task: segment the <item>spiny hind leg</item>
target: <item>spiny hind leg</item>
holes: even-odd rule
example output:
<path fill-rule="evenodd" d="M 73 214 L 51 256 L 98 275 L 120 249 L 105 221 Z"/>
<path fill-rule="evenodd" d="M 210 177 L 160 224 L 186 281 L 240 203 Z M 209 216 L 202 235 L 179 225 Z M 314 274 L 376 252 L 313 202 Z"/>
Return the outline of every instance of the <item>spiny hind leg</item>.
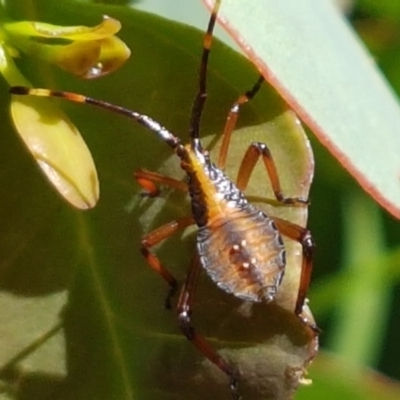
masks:
<path fill-rule="evenodd" d="M 201 269 L 200 262 L 197 255 L 193 257 L 184 285 L 181 290 L 177 307 L 177 311 L 180 329 L 183 333 L 207 359 L 212 362 L 228 375 L 233 398 L 236 400 L 240 399 L 237 386 L 238 372 L 222 357 L 218 353 L 202 335 L 198 333 L 191 323 L 192 308 L 195 294 L 198 282 L 198 277 Z"/>

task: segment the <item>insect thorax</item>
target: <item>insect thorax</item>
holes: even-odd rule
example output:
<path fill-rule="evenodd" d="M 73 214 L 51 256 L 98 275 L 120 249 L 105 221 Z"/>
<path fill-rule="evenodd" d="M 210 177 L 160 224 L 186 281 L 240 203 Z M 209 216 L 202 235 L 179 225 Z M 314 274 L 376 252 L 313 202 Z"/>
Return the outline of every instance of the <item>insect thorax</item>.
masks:
<path fill-rule="evenodd" d="M 213 164 L 210 164 L 203 167 L 202 171 L 188 174 L 189 180 L 189 189 L 192 205 L 192 212 L 199 227 L 204 226 L 212 220 L 221 216 L 221 213 L 229 212 L 234 210 L 243 208 L 248 202 L 244 195 L 224 173 Z"/>

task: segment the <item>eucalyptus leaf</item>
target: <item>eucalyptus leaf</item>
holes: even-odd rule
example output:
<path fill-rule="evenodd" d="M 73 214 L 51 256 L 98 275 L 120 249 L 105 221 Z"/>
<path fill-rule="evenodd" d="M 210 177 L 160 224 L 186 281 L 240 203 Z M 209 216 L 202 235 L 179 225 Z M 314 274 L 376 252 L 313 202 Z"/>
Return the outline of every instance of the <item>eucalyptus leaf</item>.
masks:
<path fill-rule="evenodd" d="M 374 64 L 372 57 L 366 52 L 359 39 L 335 6 L 333 1 L 286 1 L 278 4 L 274 1 L 246 1 L 228 0 L 223 2 L 221 13 L 221 22 L 243 50 L 269 81 L 322 142 L 373 198 L 395 216 L 400 217 L 400 187 L 399 182 L 400 160 L 400 142 L 398 132 L 400 124 L 400 107 L 392 90 Z"/>

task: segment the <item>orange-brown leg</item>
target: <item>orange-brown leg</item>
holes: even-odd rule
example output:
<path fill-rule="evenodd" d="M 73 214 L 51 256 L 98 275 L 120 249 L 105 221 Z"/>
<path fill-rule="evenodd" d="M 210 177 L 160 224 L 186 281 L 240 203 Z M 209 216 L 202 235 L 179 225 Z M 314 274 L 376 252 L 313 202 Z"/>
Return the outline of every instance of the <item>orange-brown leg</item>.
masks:
<path fill-rule="evenodd" d="M 151 171 L 144 169 L 140 169 L 134 172 L 134 176 L 140 186 L 144 189 L 144 193 L 150 197 L 155 197 L 159 195 L 159 190 L 155 183 L 162 184 L 175 189 L 183 191 L 187 191 L 188 189 L 187 185 L 185 182 Z"/>
<path fill-rule="evenodd" d="M 280 182 L 275 163 L 269 150 L 265 143 L 253 142 L 248 148 L 242 161 L 239 170 L 237 180 L 237 185 L 240 190 L 244 192 L 247 187 L 248 183 L 255 166 L 261 156 L 271 183 L 274 194 L 279 203 L 287 205 L 298 206 L 303 206 L 308 205 L 308 200 L 303 198 L 292 198 L 284 197 L 281 188 Z"/>
<path fill-rule="evenodd" d="M 171 300 L 177 289 L 177 282 L 173 275 L 167 270 L 156 255 L 151 250 L 152 247 L 170 237 L 179 231 L 184 229 L 190 225 L 194 224 L 194 220 L 192 216 L 190 216 L 171 221 L 163 225 L 144 236 L 141 242 L 141 251 L 151 268 L 157 272 L 169 285 L 170 289 L 166 299 L 166 307 L 171 309 Z"/>
<path fill-rule="evenodd" d="M 235 128 L 238 119 L 241 106 L 246 103 L 254 97 L 259 90 L 264 80 L 262 74 L 257 81 L 251 89 L 245 93 L 240 96 L 232 106 L 229 112 L 225 125 L 222 138 L 222 141 L 219 153 L 219 157 L 217 163 L 218 167 L 223 170 L 226 164 L 226 160 L 228 152 L 232 134 Z"/>
<path fill-rule="evenodd" d="M 228 375 L 230 382 L 232 393 L 234 399 L 239 399 L 237 387 L 237 382 L 238 372 L 222 357 L 216 351 L 203 336 L 199 334 L 191 324 L 191 319 L 192 307 L 197 286 L 198 278 L 200 270 L 200 264 L 197 254 L 193 259 L 187 275 L 186 281 L 181 290 L 180 297 L 178 302 L 177 309 L 179 324 L 181 330 L 184 334 L 196 347 L 201 353 Z"/>
<path fill-rule="evenodd" d="M 311 278 L 313 262 L 313 254 L 315 245 L 313 239 L 309 230 L 291 222 L 279 218 L 273 217 L 273 219 L 277 227 L 282 234 L 298 242 L 302 245 L 303 258 L 301 270 L 299 289 L 295 309 L 295 314 L 301 318 L 301 314 L 308 290 Z M 311 326 L 305 321 L 303 321 L 314 330 L 318 330 L 317 326 Z"/>

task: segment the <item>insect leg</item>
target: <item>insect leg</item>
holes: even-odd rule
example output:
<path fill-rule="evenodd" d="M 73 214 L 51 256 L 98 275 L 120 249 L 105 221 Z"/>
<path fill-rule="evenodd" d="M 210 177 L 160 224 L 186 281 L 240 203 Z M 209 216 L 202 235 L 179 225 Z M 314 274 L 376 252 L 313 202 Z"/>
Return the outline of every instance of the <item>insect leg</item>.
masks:
<path fill-rule="evenodd" d="M 313 239 L 309 230 L 301 226 L 280 218 L 272 217 L 277 227 L 282 234 L 298 242 L 302 245 L 303 257 L 299 288 L 295 309 L 295 314 L 301 318 L 301 315 L 308 290 L 311 278 L 313 263 L 313 256 L 315 244 Z M 310 326 L 315 332 L 319 329 L 315 326 Z M 308 325 L 307 321 L 302 321 Z"/>
<path fill-rule="evenodd" d="M 189 134 L 192 141 L 198 143 L 201 117 L 204 109 L 204 105 L 207 97 L 207 72 L 209 56 L 213 38 L 213 32 L 219 9 L 222 0 L 216 0 L 213 7 L 206 32 L 203 41 L 203 48 L 200 65 L 199 74 L 199 79 L 198 83 L 199 87 L 198 92 L 195 97 L 191 112 Z"/>
<path fill-rule="evenodd" d="M 223 170 L 226 164 L 226 160 L 230 143 L 232 134 L 235 128 L 238 119 L 241 106 L 246 103 L 250 100 L 256 95 L 264 81 L 264 78 L 261 74 L 257 81 L 251 89 L 245 93 L 239 96 L 235 103 L 232 106 L 227 117 L 222 137 L 222 141 L 219 153 L 219 157 L 217 163 L 218 167 Z"/>
<path fill-rule="evenodd" d="M 253 142 L 248 148 L 242 161 L 239 170 L 237 180 L 237 185 L 240 190 L 244 192 L 247 187 L 248 183 L 255 166 L 261 156 L 271 183 L 274 194 L 279 203 L 287 205 L 298 206 L 304 206 L 308 205 L 308 200 L 303 198 L 289 198 L 284 196 L 282 192 L 279 176 L 277 172 L 276 166 L 272 156 L 266 144 L 258 142 Z"/>
<path fill-rule="evenodd" d="M 180 329 L 183 333 L 196 347 L 203 355 L 217 366 L 228 375 L 234 400 L 239 400 L 240 398 L 237 389 L 237 380 L 238 372 L 222 357 L 216 351 L 203 336 L 198 333 L 192 325 L 191 322 L 192 307 L 197 286 L 198 278 L 200 270 L 200 263 L 198 257 L 194 256 L 186 278 L 186 280 L 181 290 L 177 308 L 178 317 Z"/>
<path fill-rule="evenodd" d="M 10 93 L 14 95 L 29 95 L 43 97 L 59 97 L 73 102 L 90 104 L 117 114 L 123 115 L 135 121 L 148 130 L 154 133 L 162 140 L 173 149 L 177 149 L 181 144 L 180 139 L 174 135 L 159 123 L 150 117 L 133 110 L 130 110 L 125 108 L 105 101 L 99 100 L 79 94 L 70 92 L 56 91 L 38 88 L 31 88 L 20 86 L 14 86 L 9 89 Z"/>
<path fill-rule="evenodd" d="M 144 189 L 144 193 L 150 197 L 155 197 L 159 195 L 159 190 L 155 184 L 156 183 L 165 185 L 170 187 L 174 189 L 180 190 L 186 192 L 188 189 L 187 185 L 185 182 L 151 171 L 144 169 L 140 169 L 134 172 L 134 176 L 140 186 Z"/>
<path fill-rule="evenodd" d="M 169 284 L 170 288 L 166 300 L 166 308 L 171 308 L 171 299 L 176 292 L 177 288 L 177 282 L 173 275 L 166 269 L 159 259 L 151 250 L 152 247 L 170 237 L 179 231 L 195 223 L 192 216 L 190 216 L 171 221 L 152 231 L 142 238 L 141 245 L 141 251 L 151 268 L 154 270 Z"/>

